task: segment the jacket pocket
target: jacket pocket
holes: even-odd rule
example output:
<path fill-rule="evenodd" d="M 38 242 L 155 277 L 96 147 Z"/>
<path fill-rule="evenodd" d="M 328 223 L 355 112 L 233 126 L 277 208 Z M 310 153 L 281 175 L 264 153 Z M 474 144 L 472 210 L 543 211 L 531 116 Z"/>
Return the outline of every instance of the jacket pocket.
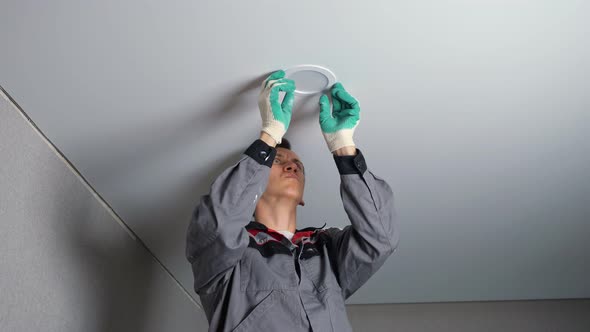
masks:
<path fill-rule="evenodd" d="M 274 291 L 271 291 L 268 296 L 267 296 L 258 304 L 254 308 L 231 332 L 250 331 L 260 323 L 260 321 L 264 321 L 264 315 L 273 305 L 275 301 Z"/>
<path fill-rule="evenodd" d="M 240 262 L 240 290 L 243 292 L 254 292 L 274 290 L 295 290 L 298 286 L 298 278 L 294 262 L 292 256 L 283 254 L 277 254 L 267 257 L 263 257 L 259 252 L 249 247 Z"/>
<path fill-rule="evenodd" d="M 341 288 L 336 275 L 336 271 L 332 268 L 326 248 L 321 248 L 322 252 L 321 254 L 305 259 L 300 260 L 301 265 L 306 275 L 312 282 L 318 292 L 323 292 L 329 289 L 335 289 L 341 292 Z"/>

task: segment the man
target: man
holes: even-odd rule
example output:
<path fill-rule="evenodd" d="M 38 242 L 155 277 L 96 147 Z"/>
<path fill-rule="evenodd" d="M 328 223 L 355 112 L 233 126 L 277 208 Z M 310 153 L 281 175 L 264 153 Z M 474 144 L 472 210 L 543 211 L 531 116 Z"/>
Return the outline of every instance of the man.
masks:
<path fill-rule="evenodd" d="M 263 84 L 259 100 L 262 128 L 260 137 L 247 148 L 238 163 L 222 172 L 212 184 L 208 195 L 203 196 L 194 213 L 188 229 L 186 255 L 193 268 L 195 292 L 199 295 L 212 331 L 351 331 L 345 308 L 344 300 L 350 296 L 378 270 L 397 246 L 398 238 L 393 201 L 393 194 L 388 184 L 368 170 L 361 152 L 353 143 L 353 133 L 360 120 L 360 108 L 358 102 L 338 83 L 332 87 L 333 112 L 326 94 L 320 98 L 319 122 L 324 137 L 341 177 L 340 194 L 351 224 L 343 229 L 333 228 L 314 228 L 296 229 L 298 205 L 304 206 L 303 197 L 305 181 L 305 167 L 283 137 L 289 127 L 294 97 L 295 82 L 284 78 L 284 71 L 278 71 L 269 76 Z M 281 90 L 285 93 L 283 101 L 278 101 Z"/>

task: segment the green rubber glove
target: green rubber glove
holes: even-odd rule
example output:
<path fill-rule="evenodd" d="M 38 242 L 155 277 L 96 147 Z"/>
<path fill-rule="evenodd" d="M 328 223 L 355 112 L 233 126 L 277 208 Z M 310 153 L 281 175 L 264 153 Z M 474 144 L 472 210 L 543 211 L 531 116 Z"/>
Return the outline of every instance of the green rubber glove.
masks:
<path fill-rule="evenodd" d="M 262 130 L 272 137 L 279 145 L 288 128 L 291 120 L 293 103 L 294 101 L 295 81 L 284 78 L 285 73 L 282 69 L 271 74 L 262 84 L 262 88 L 259 96 L 258 103 L 262 120 Z M 279 94 L 280 90 L 286 92 L 282 104 L 279 99 Z"/>
<path fill-rule="evenodd" d="M 359 102 L 346 91 L 341 83 L 335 83 L 331 90 L 333 105 L 333 111 L 330 110 L 330 102 L 327 95 L 322 95 L 319 102 L 320 108 L 319 121 L 322 132 L 330 151 L 333 152 L 338 149 L 347 146 L 355 146 L 353 139 L 354 131 L 360 121 L 360 107 Z"/>

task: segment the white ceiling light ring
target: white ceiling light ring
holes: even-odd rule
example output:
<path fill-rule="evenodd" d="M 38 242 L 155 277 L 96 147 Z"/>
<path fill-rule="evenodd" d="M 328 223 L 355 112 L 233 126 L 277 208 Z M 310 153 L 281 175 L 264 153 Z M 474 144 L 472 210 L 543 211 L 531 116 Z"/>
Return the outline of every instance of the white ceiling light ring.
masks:
<path fill-rule="evenodd" d="M 332 71 L 325 67 L 317 65 L 307 64 L 303 65 L 298 65 L 285 70 L 285 77 L 291 79 L 295 80 L 296 86 L 295 93 L 301 95 L 314 95 L 326 91 L 337 82 L 336 76 Z"/>

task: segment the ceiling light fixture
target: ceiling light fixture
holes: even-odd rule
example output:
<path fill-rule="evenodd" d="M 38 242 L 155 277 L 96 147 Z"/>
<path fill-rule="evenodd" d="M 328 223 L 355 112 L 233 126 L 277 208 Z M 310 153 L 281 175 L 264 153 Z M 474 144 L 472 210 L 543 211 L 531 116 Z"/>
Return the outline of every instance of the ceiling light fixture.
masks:
<path fill-rule="evenodd" d="M 296 85 L 295 93 L 302 95 L 311 95 L 323 92 L 330 88 L 337 82 L 335 74 L 327 68 L 317 65 L 298 65 L 285 70 L 285 77 L 294 80 Z"/>

